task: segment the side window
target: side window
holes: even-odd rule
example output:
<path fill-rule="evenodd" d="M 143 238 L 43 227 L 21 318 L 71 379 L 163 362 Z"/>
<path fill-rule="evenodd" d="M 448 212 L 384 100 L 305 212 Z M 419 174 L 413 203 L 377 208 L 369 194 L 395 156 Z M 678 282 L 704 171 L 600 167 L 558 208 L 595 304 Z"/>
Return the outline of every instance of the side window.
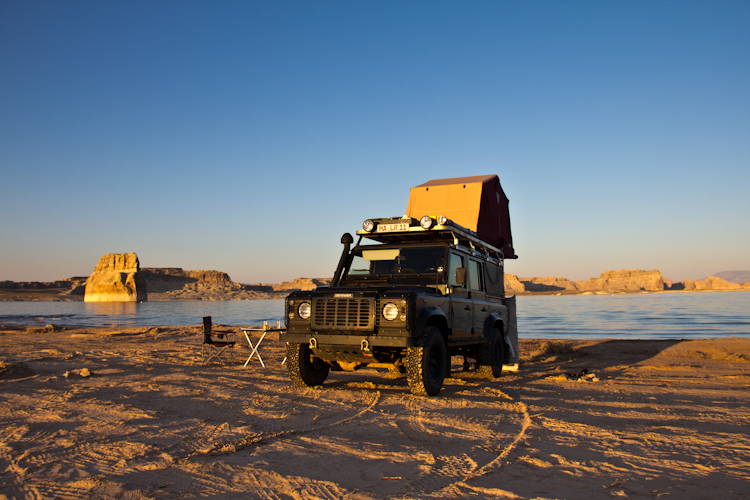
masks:
<path fill-rule="evenodd" d="M 450 252 L 450 256 L 448 272 L 448 284 L 451 286 L 457 286 L 456 275 L 456 269 L 464 267 L 464 258 L 461 256 Z"/>
<path fill-rule="evenodd" d="M 468 270 L 467 272 L 469 276 L 469 286 L 471 290 L 481 291 L 483 289 L 481 279 L 481 266 L 480 262 L 475 261 L 471 260 L 469 263 Z"/>

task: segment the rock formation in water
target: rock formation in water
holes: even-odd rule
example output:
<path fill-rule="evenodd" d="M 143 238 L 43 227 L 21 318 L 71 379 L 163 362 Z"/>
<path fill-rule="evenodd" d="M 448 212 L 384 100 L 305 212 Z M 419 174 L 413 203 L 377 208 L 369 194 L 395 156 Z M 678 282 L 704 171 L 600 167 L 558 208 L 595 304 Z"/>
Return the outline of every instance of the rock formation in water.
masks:
<path fill-rule="evenodd" d="M 527 292 L 560 291 L 577 291 L 578 289 L 576 283 L 566 278 L 548 277 L 520 277 L 519 280 L 523 285 Z"/>
<path fill-rule="evenodd" d="M 45 291 L 47 290 L 72 295 L 83 295 L 86 281 L 89 277 L 74 277 L 57 281 L 51 282 L 28 282 L 0 281 L 0 289 L 5 290 L 24 290 L 22 291 L 35 290 Z"/>
<path fill-rule="evenodd" d="M 152 300 L 237 300 L 260 299 L 282 299 L 293 290 L 311 290 L 320 285 L 326 285 L 331 281 L 327 278 L 314 279 L 302 278 L 276 285 L 268 284 L 242 284 L 233 282 L 227 274 L 219 271 L 186 271 L 180 268 L 142 268 L 141 272 L 146 280 Z"/>
<path fill-rule="evenodd" d="M 650 291 L 659 291 L 664 290 L 664 278 L 658 270 L 647 271 L 637 270 L 621 270 L 619 271 L 607 271 L 598 278 L 574 282 L 566 278 L 550 277 L 517 277 L 511 274 L 505 274 L 505 286 L 506 294 L 510 295 L 518 293 L 549 293 L 553 292 L 566 293 L 616 293 Z"/>
<path fill-rule="evenodd" d="M 520 282 L 516 275 L 506 273 L 504 276 L 504 286 L 506 295 L 513 295 L 518 293 L 522 293 L 526 292 L 524 284 Z"/>
<path fill-rule="evenodd" d="M 319 286 L 324 286 L 329 284 L 331 280 L 330 278 L 320 278 L 316 279 L 312 278 L 298 278 L 290 282 L 283 282 L 278 285 L 274 285 L 273 288 L 276 291 L 286 291 L 299 290 L 306 291 L 313 290 Z"/>
<path fill-rule="evenodd" d="M 699 281 L 693 280 L 687 280 L 673 284 L 670 290 L 684 290 L 688 291 L 701 290 L 737 290 L 750 289 L 750 283 L 740 284 L 727 281 L 719 277 L 710 276 L 704 280 Z"/>
<path fill-rule="evenodd" d="M 85 302 L 138 302 L 147 300 L 147 284 L 140 271 L 138 256 L 134 253 L 126 253 L 122 254 L 107 254 L 101 257 L 94 271 L 87 279 L 84 298 Z"/>
<path fill-rule="evenodd" d="M 201 283 L 219 286 L 224 286 L 233 283 L 228 274 L 223 272 L 210 270 L 185 271 L 181 268 L 157 268 L 143 267 L 141 272 L 147 284 L 150 293 L 163 293 L 183 289 L 188 285 L 192 285 Z"/>
<path fill-rule="evenodd" d="M 608 271 L 604 273 L 598 278 L 593 278 L 588 280 L 575 282 L 579 292 L 604 292 L 608 293 L 625 292 L 652 291 L 660 291 L 664 290 L 664 282 L 662 274 L 658 270 L 644 271 L 639 269 L 637 270 L 630 270 Z"/>
<path fill-rule="evenodd" d="M 233 282 L 227 273 L 213 270 L 184 270 L 180 268 L 142 268 L 142 273 L 147 283 L 152 300 L 229 300 L 255 298 L 246 295 L 243 285 Z"/>

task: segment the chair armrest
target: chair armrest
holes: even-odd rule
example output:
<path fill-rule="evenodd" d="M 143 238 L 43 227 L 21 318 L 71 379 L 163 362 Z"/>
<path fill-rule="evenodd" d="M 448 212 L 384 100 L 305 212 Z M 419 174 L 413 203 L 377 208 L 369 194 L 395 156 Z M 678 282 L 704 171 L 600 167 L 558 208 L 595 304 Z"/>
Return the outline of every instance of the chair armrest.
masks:
<path fill-rule="evenodd" d="M 211 333 L 212 336 L 216 336 L 220 339 L 233 335 L 236 333 L 234 330 L 217 330 L 213 329 L 212 328 Z"/>

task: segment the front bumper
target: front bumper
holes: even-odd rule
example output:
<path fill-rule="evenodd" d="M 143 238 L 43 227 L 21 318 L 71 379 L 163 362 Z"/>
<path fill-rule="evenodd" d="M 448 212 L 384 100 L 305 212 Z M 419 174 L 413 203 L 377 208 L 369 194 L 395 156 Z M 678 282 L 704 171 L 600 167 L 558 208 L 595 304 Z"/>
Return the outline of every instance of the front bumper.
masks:
<path fill-rule="evenodd" d="M 364 340 L 371 347 L 413 347 L 412 337 L 357 334 L 317 334 L 313 332 L 307 333 L 287 333 L 279 334 L 279 341 L 290 343 L 300 343 L 309 344 L 311 339 L 315 339 L 318 346 L 361 346 Z"/>

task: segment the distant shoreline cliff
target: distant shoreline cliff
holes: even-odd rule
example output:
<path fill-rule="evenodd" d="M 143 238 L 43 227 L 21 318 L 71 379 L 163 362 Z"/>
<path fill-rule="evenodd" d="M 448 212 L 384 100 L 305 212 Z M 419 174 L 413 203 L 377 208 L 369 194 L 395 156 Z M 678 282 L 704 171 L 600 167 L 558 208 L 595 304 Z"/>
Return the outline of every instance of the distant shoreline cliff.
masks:
<path fill-rule="evenodd" d="M 520 277 L 510 274 L 505 274 L 505 286 L 506 294 L 526 295 L 541 294 L 594 294 L 633 293 L 675 291 L 719 291 L 750 290 L 750 283 L 743 284 L 731 282 L 719 277 L 711 276 L 702 281 L 688 280 L 680 282 L 674 282 L 664 279 L 660 271 L 656 270 L 647 271 L 637 270 L 605 271 L 600 277 L 575 282 L 565 278 L 549 277 Z"/>
<path fill-rule="evenodd" d="M 292 290 L 309 290 L 330 284 L 330 278 L 300 278 L 279 284 L 244 284 L 233 282 L 227 273 L 210 270 L 184 270 L 180 268 L 152 268 L 144 267 L 139 269 L 146 282 L 149 301 L 192 300 L 247 300 L 284 299 Z M 521 277 L 511 274 L 505 274 L 506 295 L 555 295 L 578 294 L 645 293 L 691 291 L 735 291 L 750 290 L 750 283 L 738 284 L 713 275 L 701 281 L 691 280 L 676 282 L 665 280 L 659 270 L 621 270 L 617 271 L 607 271 L 598 278 L 578 281 L 555 277 Z M 24 282 L 0 281 L 0 301 L 74 301 L 83 300 L 87 277 L 74 277 L 53 282 Z"/>
<path fill-rule="evenodd" d="M 211 270 L 184 270 L 180 268 L 154 268 L 142 267 L 138 273 L 145 279 L 149 301 L 192 300 L 247 300 L 284 299 L 292 290 L 310 290 L 330 283 L 330 278 L 300 278 L 279 284 L 244 284 L 233 282 L 227 273 Z M 79 301 L 84 299 L 88 277 L 75 277 L 51 282 L 24 282 L 0 281 L 0 301 Z"/>

